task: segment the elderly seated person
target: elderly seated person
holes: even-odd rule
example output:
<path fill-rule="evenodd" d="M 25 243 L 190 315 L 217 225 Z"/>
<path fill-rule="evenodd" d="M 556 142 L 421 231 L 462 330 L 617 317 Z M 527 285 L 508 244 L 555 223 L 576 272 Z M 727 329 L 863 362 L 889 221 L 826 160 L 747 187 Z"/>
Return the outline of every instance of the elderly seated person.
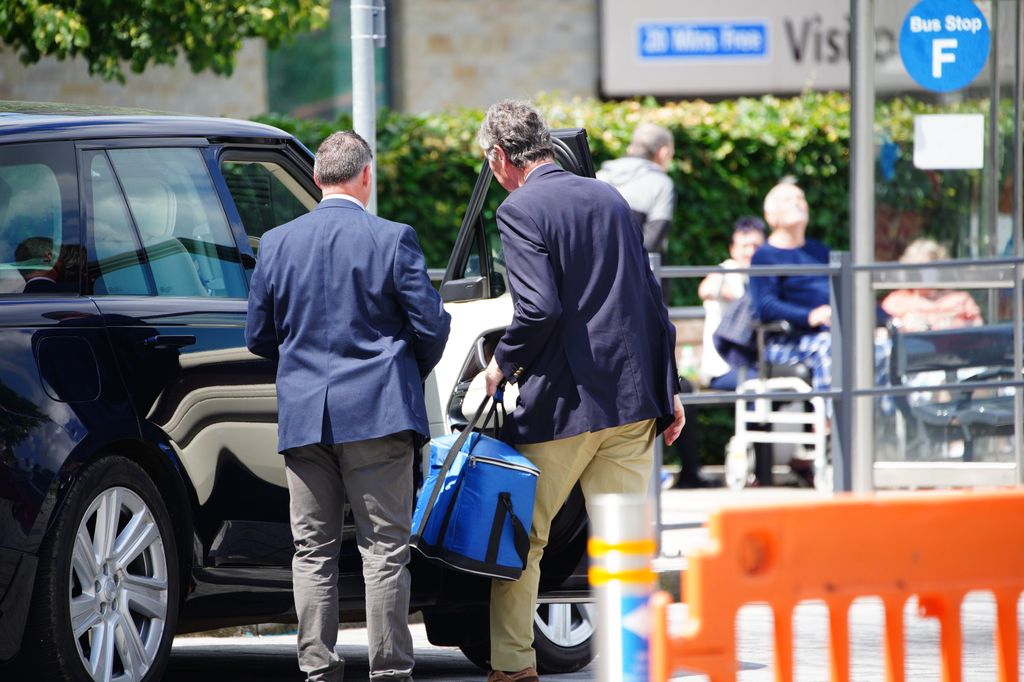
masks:
<path fill-rule="evenodd" d="M 970 294 L 964 291 L 918 288 L 893 290 L 881 302 L 882 308 L 906 331 L 921 331 L 931 329 L 948 329 L 979 325 L 983 323 L 980 308 Z M 949 257 L 946 248 L 934 240 L 920 237 L 909 244 L 900 258 L 901 263 L 925 263 L 937 260 L 945 260 Z"/>
<path fill-rule="evenodd" d="M 815 390 L 828 390 L 831 385 L 831 338 L 829 329 L 832 316 L 827 275 L 794 274 L 790 275 L 759 275 L 750 277 L 750 290 L 756 317 L 762 322 L 788 321 L 794 332 L 788 335 L 774 335 L 767 340 L 764 360 L 773 364 L 807 364 L 812 372 L 812 385 Z M 822 243 L 806 237 L 809 209 L 804 193 L 794 181 L 786 179 L 771 189 L 764 200 L 764 215 L 771 232 L 765 244 L 754 253 L 751 265 L 790 266 L 820 265 L 829 263 L 829 249 Z"/>

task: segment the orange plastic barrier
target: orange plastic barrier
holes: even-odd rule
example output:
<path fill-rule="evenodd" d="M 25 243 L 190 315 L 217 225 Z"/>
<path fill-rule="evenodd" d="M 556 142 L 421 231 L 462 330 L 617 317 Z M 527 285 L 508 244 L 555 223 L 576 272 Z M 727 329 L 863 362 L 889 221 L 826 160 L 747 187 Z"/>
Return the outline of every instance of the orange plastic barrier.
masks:
<path fill-rule="evenodd" d="M 842 497 L 822 502 L 728 509 L 714 513 L 709 522 L 712 546 L 692 556 L 683 579 L 683 595 L 689 610 L 685 632 L 669 633 L 666 613 L 672 597 L 663 592 L 652 597 L 650 648 L 651 681 L 664 682 L 679 668 L 704 672 L 714 682 L 736 679 L 736 615 L 741 606 L 751 602 L 767 603 L 774 611 L 776 681 L 793 680 L 792 610 L 803 600 L 823 600 L 829 609 L 831 678 L 834 682 L 849 680 L 850 656 L 847 609 L 856 597 L 879 596 L 885 607 L 885 655 L 888 681 L 904 682 L 904 602 L 917 594 L 922 615 L 938 618 L 941 628 L 941 669 L 944 682 L 961 681 L 961 650 L 960 605 L 967 592 L 991 590 L 997 603 L 996 650 L 998 681 L 1018 680 L 1017 600 L 1024 587 L 1024 491 L 926 493 L 876 497 Z"/>

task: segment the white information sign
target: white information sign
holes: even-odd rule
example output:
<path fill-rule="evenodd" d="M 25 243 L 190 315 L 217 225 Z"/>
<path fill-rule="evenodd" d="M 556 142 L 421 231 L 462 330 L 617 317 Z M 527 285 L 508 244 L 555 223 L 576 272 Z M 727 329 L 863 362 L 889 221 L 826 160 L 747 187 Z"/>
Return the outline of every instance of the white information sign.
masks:
<path fill-rule="evenodd" d="M 914 121 L 914 145 L 913 162 L 915 167 L 921 169 L 949 170 L 954 169 L 981 169 L 984 164 L 984 114 L 939 114 L 937 115 L 916 115 Z"/>

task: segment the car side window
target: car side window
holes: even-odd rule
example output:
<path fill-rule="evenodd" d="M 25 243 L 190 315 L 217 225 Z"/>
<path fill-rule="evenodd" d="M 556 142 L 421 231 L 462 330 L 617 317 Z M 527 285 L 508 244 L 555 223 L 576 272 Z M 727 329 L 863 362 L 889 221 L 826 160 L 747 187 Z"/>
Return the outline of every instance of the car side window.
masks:
<path fill-rule="evenodd" d="M 481 212 L 477 219 L 476 236 L 460 271 L 456 275 L 457 279 L 477 277 L 488 277 L 490 298 L 498 296 L 508 291 L 507 272 L 504 260 L 503 249 L 496 223 L 496 210 L 507 195 L 507 191 L 502 188 L 496 179 L 492 179 Z"/>
<path fill-rule="evenodd" d="M 68 218 L 75 215 L 74 164 L 73 149 L 70 144 L 55 143 L 35 145 L 16 145 L 0 147 L 0 294 L 14 294 L 79 293 L 80 257 L 77 220 L 68 225 Z"/>
<path fill-rule="evenodd" d="M 84 153 L 85 184 L 85 199 L 90 241 L 88 272 L 92 285 L 91 293 L 115 295 L 151 295 L 155 292 L 140 259 L 141 250 L 111 164 L 104 151 Z"/>
<path fill-rule="evenodd" d="M 107 154 L 125 198 L 157 296 L 243 298 L 247 297 L 247 287 L 239 253 L 202 155 L 198 148 L 132 148 L 108 150 Z"/>
<path fill-rule="evenodd" d="M 280 163 L 267 159 L 227 157 L 221 164 L 222 173 L 231 194 L 254 253 L 258 255 L 259 240 L 269 230 L 307 213 L 317 205 L 318 199 L 311 194 Z"/>

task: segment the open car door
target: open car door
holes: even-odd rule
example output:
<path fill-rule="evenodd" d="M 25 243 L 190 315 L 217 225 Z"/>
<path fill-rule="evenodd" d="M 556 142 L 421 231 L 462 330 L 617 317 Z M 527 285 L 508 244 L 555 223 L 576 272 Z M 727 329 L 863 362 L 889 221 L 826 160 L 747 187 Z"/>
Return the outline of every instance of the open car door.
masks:
<path fill-rule="evenodd" d="M 452 318 L 448 347 L 427 385 L 428 410 L 432 435 L 439 435 L 464 426 L 484 398 L 483 373 L 504 330 L 511 321 L 513 308 L 501 245 L 495 218 L 496 209 L 508 194 L 494 177 L 487 163 L 483 162 L 441 285 L 441 295 Z M 584 128 L 551 130 L 556 162 L 564 168 L 582 176 L 594 177 L 595 171 Z M 510 411 L 514 408 L 517 391 L 511 384 L 505 395 L 506 408 Z"/>

